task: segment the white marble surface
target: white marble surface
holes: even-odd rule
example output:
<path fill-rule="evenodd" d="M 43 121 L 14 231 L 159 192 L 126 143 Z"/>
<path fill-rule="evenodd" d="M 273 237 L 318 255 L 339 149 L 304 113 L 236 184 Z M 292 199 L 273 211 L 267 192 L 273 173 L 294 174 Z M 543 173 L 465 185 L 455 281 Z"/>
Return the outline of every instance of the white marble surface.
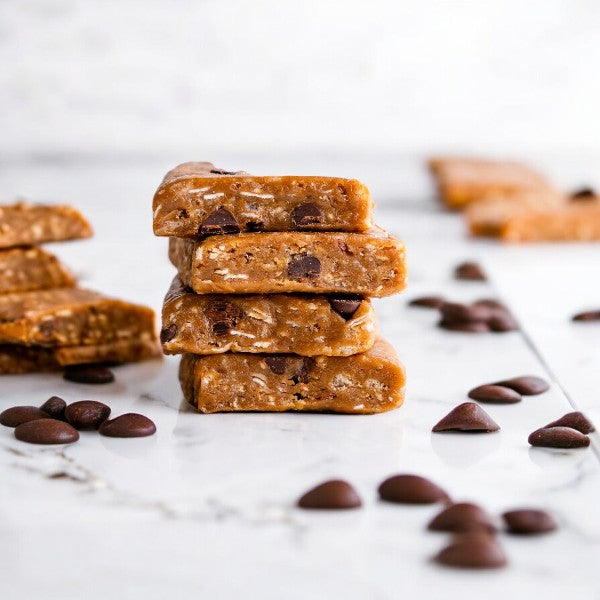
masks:
<path fill-rule="evenodd" d="M 597 560 L 600 549 L 600 471 L 596 455 L 598 436 L 594 435 L 594 449 L 555 451 L 529 448 L 526 437 L 532 430 L 570 410 L 562 385 L 575 403 L 598 415 L 598 327 L 576 330 L 565 320 L 575 311 L 597 303 L 598 249 L 590 247 L 506 249 L 493 244 L 467 242 L 458 216 L 440 213 L 432 203 L 407 199 L 394 203 L 390 194 L 379 211 L 379 222 L 407 241 L 412 281 L 406 294 L 376 302 L 383 334 L 393 342 L 407 368 L 409 380 L 406 404 L 402 409 L 378 416 L 303 415 L 299 414 L 197 415 L 183 404 L 176 379 L 176 358 L 117 368 L 115 384 L 95 387 L 64 382 L 59 375 L 8 376 L 0 380 L 0 409 L 16 404 L 38 404 L 55 393 L 69 401 L 90 398 L 108 402 L 116 413 L 134 410 L 154 418 L 159 432 L 152 438 L 119 441 L 84 432 L 79 443 L 65 448 L 39 448 L 16 441 L 8 428 L 0 428 L 0 596 L 4 600 L 40 598 L 154 598 L 198 596 L 204 598 L 334 598 L 363 599 L 480 597 L 488 599 L 521 598 L 599 598 Z M 165 241 L 152 238 L 149 207 L 152 191 L 162 174 L 163 165 L 135 165 L 128 171 L 115 165 L 6 165 L 0 169 L 0 187 L 8 198 L 20 192 L 34 198 L 66 198 L 84 209 L 97 229 L 93 240 L 52 247 L 81 275 L 84 284 L 158 307 L 173 272 L 165 257 Z M 445 570 L 428 561 L 446 539 L 424 530 L 436 507 L 414 508 L 378 503 L 375 488 L 384 477 L 401 470 L 432 477 L 458 499 L 476 500 L 493 512 L 524 505 L 541 506 L 556 512 L 561 530 L 543 539 L 502 538 L 511 566 L 499 572 L 474 573 Z M 430 427 L 479 383 L 528 372 L 552 379 L 552 390 L 516 405 L 485 407 L 503 429 L 490 435 L 431 435 Z M 499 294 L 515 309 L 527 333 L 472 336 L 437 330 L 434 313 L 405 306 L 410 297 L 437 291 L 459 300 Z M 347 514 L 314 514 L 294 509 L 294 500 L 308 487 L 328 477 L 344 477 L 354 483 L 364 499 L 364 509 Z M 453 282 L 449 273 L 457 260 L 480 257 L 492 277 L 492 284 Z M 416 173 L 398 181 L 399 190 L 422 190 Z M 365 182 L 383 190 L 382 181 L 365 169 Z M 563 258 L 570 252 L 577 258 L 577 268 Z M 579 284 L 577 295 L 564 289 Z"/>

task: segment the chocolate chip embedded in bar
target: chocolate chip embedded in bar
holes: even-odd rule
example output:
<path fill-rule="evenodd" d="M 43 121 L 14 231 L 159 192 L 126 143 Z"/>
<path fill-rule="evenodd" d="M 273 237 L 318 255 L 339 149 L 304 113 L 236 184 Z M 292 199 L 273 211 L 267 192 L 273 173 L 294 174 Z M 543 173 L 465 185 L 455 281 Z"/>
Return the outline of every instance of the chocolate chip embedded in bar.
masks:
<path fill-rule="evenodd" d="M 90 290 L 75 288 L 59 288 L 49 290 L 8 294 L 0 296 L 0 344 L 16 344 L 50 346 L 80 346 L 104 344 L 124 339 L 132 338 L 151 341 L 155 339 L 154 324 L 154 313 L 150 308 L 110 298 Z"/>
<path fill-rule="evenodd" d="M 75 285 L 75 281 L 66 268 L 51 254 L 38 247 L 18 247 L 0 251 L 0 294 L 28 291 L 61 287 L 71 287 Z"/>
<path fill-rule="evenodd" d="M 159 236 L 194 237 L 200 235 L 261 231 L 317 230 L 322 231 L 363 231 L 371 228 L 373 204 L 367 188 L 357 180 L 316 176 L 254 176 L 244 172 L 224 171 L 207 162 L 193 162 L 180 165 L 167 174 L 154 196 L 153 207 L 154 233 Z"/>
<path fill-rule="evenodd" d="M 358 294 L 377 297 L 388 296 L 400 291 L 406 286 L 406 269 L 403 243 L 380 229 L 373 229 L 366 233 L 330 232 L 309 233 L 305 232 L 249 233 L 232 236 L 213 236 L 200 240 L 170 238 L 169 255 L 172 263 L 177 267 L 182 281 L 199 293 L 262 293 L 297 292 Z"/>
<path fill-rule="evenodd" d="M 242 411 L 331 411 L 341 413 L 365 414 L 383 412 L 400 406 L 403 402 L 405 375 L 393 349 L 387 342 L 379 339 L 370 351 L 346 357 L 304 357 L 296 355 L 280 355 L 229 353 L 206 356 L 184 354 L 180 367 L 180 379 L 185 398 L 203 413 Z"/>
<path fill-rule="evenodd" d="M 376 330 L 375 315 L 370 301 L 359 296 L 282 294 L 248 295 L 231 295 L 197 294 L 184 286 L 179 277 L 175 277 L 163 304 L 161 340 L 165 353 L 217 354 L 228 351 L 260 353 L 295 353 L 307 356 L 316 355 L 346 356 L 366 351 L 375 344 Z"/>
<path fill-rule="evenodd" d="M 92 228 L 86 219 L 74 208 L 62 205 L 45 205 L 21 202 L 14 204 L 0 206 L 0 248 L 38 244 L 43 242 L 60 241 L 75 239 L 87 238 L 92 235 Z"/>

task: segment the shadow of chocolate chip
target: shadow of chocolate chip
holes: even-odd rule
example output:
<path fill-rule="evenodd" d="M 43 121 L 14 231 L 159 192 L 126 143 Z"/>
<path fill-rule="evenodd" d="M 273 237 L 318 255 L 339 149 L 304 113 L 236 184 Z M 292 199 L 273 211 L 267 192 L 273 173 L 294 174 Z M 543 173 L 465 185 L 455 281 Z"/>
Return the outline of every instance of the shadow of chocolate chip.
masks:
<path fill-rule="evenodd" d="M 234 234 L 241 232 L 237 222 L 232 213 L 223 207 L 220 208 L 208 215 L 200 228 L 199 235 L 209 235 Z"/>
<path fill-rule="evenodd" d="M 346 320 L 351 318 L 359 307 L 363 300 L 363 297 L 358 295 L 338 295 L 334 296 L 327 296 L 332 309 Z"/>
<path fill-rule="evenodd" d="M 315 256 L 304 254 L 300 254 L 291 256 L 287 271 L 290 278 L 295 279 L 315 279 L 320 275 L 321 269 L 320 260 Z"/>
<path fill-rule="evenodd" d="M 275 374 L 284 374 L 286 369 L 287 363 L 288 361 L 286 355 L 271 355 L 264 358 L 265 362 L 271 371 Z"/>
<path fill-rule="evenodd" d="M 172 340 L 175 336 L 177 332 L 177 326 L 174 324 L 172 324 L 166 328 L 162 329 L 160 333 L 160 341 L 164 344 Z"/>
<path fill-rule="evenodd" d="M 294 208 L 291 214 L 293 224 L 297 227 L 306 227 L 320 223 L 322 218 L 321 210 L 315 205 L 311 203 L 299 204 Z"/>
<path fill-rule="evenodd" d="M 212 330 L 215 335 L 219 336 L 226 335 L 230 330 L 236 326 L 239 321 L 243 316 L 243 312 L 237 306 L 225 299 L 216 299 L 209 304 L 205 310 L 206 317 L 212 324 Z"/>

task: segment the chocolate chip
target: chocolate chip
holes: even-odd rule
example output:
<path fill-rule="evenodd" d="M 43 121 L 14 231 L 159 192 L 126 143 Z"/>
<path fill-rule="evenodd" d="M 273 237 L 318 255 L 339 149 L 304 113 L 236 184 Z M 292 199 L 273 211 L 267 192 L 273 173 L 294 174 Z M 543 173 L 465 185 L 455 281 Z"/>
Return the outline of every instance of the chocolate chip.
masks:
<path fill-rule="evenodd" d="M 152 435 L 156 432 L 156 427 L 153 421 L 143 415 L 135 413 L 126 413 L 113 419 L 104 421 L 99 429 L 99 433 L 104 436 L 121 438 L 144 437 Z"/>
<path fill-rule="evenodd" d="M 492 432 L 500 429 L 497 423 L 477 404 L 472 402 L 466 402 L 457 406 L 434 426 L 432 430 L 434 432 L 450 431 L 471 432 Z"/>
<path fill-rule="evenodd" d="M 264 228 L 264 223 L 261 221 L 249 221 L 246 223 L 246 227 L 249 232 L 255 232 L 262 231 Z"/>
<path fill-rule="evenodd" d="M 464 280 L 479 281 L 485 281 L 486 277 L 484 272 L 481 267 L 478 263 L 470 261 L 459 264 L 455 269 L 454 274 L 456 279 Z"/>
<path fill-rule="evenodd" d="M 106 384 L 114 381 L 114 375 L 110 369 L 101 365 L 74 365 L 66 368 L 63 377 L 66 380 L 79 383 L 94 384 Z"/>
<path fill-rule="evenodd" d="M 570 195 L 571 200 L 589 200 L 595 198 L 596 194 L 595 190 L 589 187 L 584 187 L 574 191 Z"/>
<path fill-rule="evenodd" d="M 310 380 L 310 374 L 314 367 L 316 363 L 315 359 L 311 357 L 303 357 L 300 368 L 297 372 L 291 379 L 294 384 L 302 383 L 307 384 Z"/>
<path fill-rule="evenodd" d="M 557 529 L 557 524 L 554 518 L 550 514 L 545 511 L 536 509 L 517 509 L 503 513 L 502 517 L 505 523 L 508 532 L 514 534 L 538 534 L 550 532 Z"/>
<path fill-rule="evenodd" d="M 305 227 L 321 223 L 322 215 L 321 210 L 315 205 L 311 203 L 305 203 L 299 205 L 294 208 L 291 214 L 293 224 L 297 227 Z"/>
<path fill-rule="evenodd" d="M 549 384 L 542 378 L 535 376 L 521 376 L 505 380 L 493 383 L 493 385 L 503 386 L 514 390 L 522 395 L 537 395 L 549 390 Z"/>
<path fill-rule="evenodd" d="M 475 531 L 484 531 L 490 533 L 496 532 L 496 527 L 493 520 L 489 514 L 479 506 L 475 504 L 466 502 L 452 504 L 443 510 L 434 517 L 428 525 L 428 529 L 432 531 L 442 531 L 459 533 Z"/>
<path fill-rule="evenodd" d="M 439 309 L 446 301 L 440 296 L 424 296 L 422 297 L 415 298 L 408 303 L 410 307 L 411 306 Z"/>
<path fill-rule="evenodd" d="M 363 297 L 356 295 L 338 295 L 334 296 L 327 296 L 332 309 L 346 320 L 350 319 L 352 317 L 363 301 Z"/>
<path fill-rule="evenodd" d="M 439 327 L 451 331 L 469 333 L 488 333 L 491 331 L 487 323 L 488 322 L 470 322 L 448 321 L 442 319 L 438 324 Z"/>
<path fill-rule="evenodd" d="M 315 256 L 304 254 L 298 254 L 292 256 L 288 265 L 287 271 L 290 278 L 299 280 L 304 279 L 315 279 L 320 275 L 321 269 L 320 260 Z"/>
<path fill-rule="evenodd" d="M 52 418 L 63 420 L 64 418 L 64 413 L 67 405 L 65 401 L 61 398 L 57 396 L 53 396 L 40 406 L 40 409 L 46 413 Z"/>
<path fill-rule="evenodd" d="M 199 235 L 209 235 L 232 234 L 240 233 L 240 229 L 236 220 L 232 213 L 223 207 L 222 206 L 208 215 L 205 219 L 199 231 Z"/>
<path fill-rule="evenodd" d="M 480 299 L 474 302 L 473 305 L 478 306 L 483 306 L 494 309 L 504 310 L 508 310 L 504 304 L 497 300 L 488 298 L 483 298 L 485 299 Z"/>
<path fill-rule="evenodd" d="M 352 485 L 345 481 L 341 480 L 331 480 L 323 483 L 308 491 L 299 499 L 297 503 L 299 507 L 307 509 L 352 509 L 362 506 L 362 502 Z"/>
<path fill-rule="evenodd" d="M 215 335 L 219 336 L 226 335 L 230 330 L 236 326 L 239 321 L 243 316 L 242 310 L 232 303 L 225 299 L 217 299 L 209 303 L 205 311 L 206 316 L 212 324 L 212 330 Z"/>
<path fill-rule="evenodd" d="M 498 332 L 498 333 L 518 330 L 519 327 L 517 322 L 510 312 L 506 310 L 497 310 L 490 318 L 488 321 L 489 328 L 494 332 Z"/>
<path fill-rule="evenodd" d="M 568 427 L 576 430 L 584 434 L 588 434 L 596 430 L 592 422 L 587 419 L 583 413 L 579 412 L 570 412 L 558 419 L 546 425 L 545 428 L 562 427 Z"/>
<path fill-rule="evenodd" d="M 39 419 L 49 418 L 50 415 L 39 408 L 34 406 L 14 406 L 3 411 L 0 415 L 0 424 L 5 426 L 14 428 L 23 423 L 24 423 Z"/>
<path fill-rule="evenodd" d="M 389 502 L 405 504 L 429 504 L 448 500 L 448 496 L 446 492 L 431 481 L 421 476 L 409 474 L 402 474 L 388 478 L 380 484 L 378 491 L 381 499 Z"/>
<path fill-rule="evenodd" d="M 506 387 L 495 385 L 487 384 L 476 387 L 469 391 L 468 396 L 473 399 L 482 402 L 505 404 L 510 404 L 520 402 L 522 399 L 521 395 L 512 389 Z"/>
<path fill-rule="evenodd" d="M 480 305 L 470 305 L 459 303 L 444 302 L 439 309 L 444 321 L 449 322 L 469 323 L 476 322 L 487 322 L 494 314 L 494 310 L 486 306 Z"/>
<path fill-rule="evenodd" d="M 74 427 L 79 430 L 92 429 L 98 429 L 101 424 L 107 419 L 111 411 L 110 407 L 100 402 L 89 400 L 85 400 L 72 403 L 67 406 L 65 410 L 65 416 L 68 422 Z"/>
<path fill-rule="evenodd" d="M 284 374 L 286 369 L 287 363 L 288 361 L 286 355 L 269 355 L 264 358 L 267 365 L 274 374 Z"/>
<path fill-rule="evenodd" d="M 600 321 L 600 310 L 594 310 L 592 311 L 588 311 L 575 314 L 572 318 L 572 320 L 577 322 Z"/>
<path fill-rule="evenodd" d="M 561 427 L 542 428 L 535 431 L 530 434 L 528 441 L 532 446 L 552 448 L 575 448 L 586 447 L 590 445 L 590 440 L 588 436 L 572 428 L 559 426 Z"/>
<path fill-rule="evenodd" d="M 177 332 L 177 326 L 174 324 L 172 324 L 167 327 L 162 329 L 160 333 L 160 341 L 164 344 L 172 340 L 175 336 Z"/>
<path fill-rule="evenodd" d="M 496 540 L 490 535 L 483 533 L 468 533 L 456 537 L 434 557 L 435 562 L 447 566 L 459 568 L 474 569 L 482 569 L 499 568 L 503 567 L 507 564 L 507 560 L 503 550 Z"/>
<path fill-rule="evenodd" d="M 46 418 L 27 422 L 15 427 L 14 434 L 17 439 L 26 442 L 34 444 L 66 444 L 76 442 L 79 438 L 79 433 L 68 423 L 54 419 Z"/>

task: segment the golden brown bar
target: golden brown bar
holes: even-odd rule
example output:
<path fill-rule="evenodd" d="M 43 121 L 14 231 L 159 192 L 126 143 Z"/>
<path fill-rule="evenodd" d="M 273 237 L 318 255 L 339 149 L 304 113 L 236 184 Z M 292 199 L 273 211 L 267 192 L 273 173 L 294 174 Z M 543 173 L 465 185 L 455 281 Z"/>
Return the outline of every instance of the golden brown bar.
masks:
<path fill-rule="evenodd" d="M 70 206 L 33 204 L 25 202 L 19 202 L 11 205 L 0 205 L 0 248 L 37 244 L 45 242 L 71 240 L 91 237 L 93 232 L 90 225 L 80 212 Z"/>
<path fill-rule="evenodd" d="M 359 296 L 291 294 L 234 295 L 197 294 L 187 288 L 176 276 L 163 303 L 161 340 L 165 353 L 217 354 L 228 351 L 258 353 L 294 353 L 307 356 L 318 355 L 345 356 L 366 351 L 375 344 L 376 328 L 375 315 L 370 301 Z"/>
<path fill-rule="evenodd" d="M 239 411 L 330 411 L 343 413 L 364 414 L 383 412 L 401 406 L 404 396 L 405 373 L 391 345 L 380 338 L 370 351 L 347 357 L 303 357 L 295 355 L 269 355 L 232 353 L 204 356 L 187 354 L 183 356 L 180 367 L 180 380 L 185 398 L 200 411 L 205 413 Z"/>
<path fill-rule="evenodd" d="M 373 205 L 367 188 L 357 180 L 315 176 L 253 176 L 243 172 L 224 171 L 207 162 L 192 162 L 180 165 L 167 174 L 154 196 L 153 205 L 154 233 L 159 236 L 192 237 L 208 234 L 268 231 L 317 230 L 322 231 L 365 231 L 371 227 Z"/>
<path fill-rule="evenodd" d="M 276 293 L 281 292 L 346 293 L 377 297 L 387 296 L 401 291 L 406 286 L 406 271 L 404 245 L 398 239 L 377 228 L 365 233 L 331 232 L 308 233 L 304 232 L 250 233 L 236 235 L 210 236 L 201 240 L 170 238 L 169 253 L 171 262 L 177 267 L 182 281 L 198 293 Z"/>
<path fill-rule="evenodd" d="M 18 247 L 0 251 L 0 294 L 46 289 L 60 287 L 71 287 L 75 285 L 75 281 L 69 272 L 58 260 L 55 256 L 38 247 Z"/>

